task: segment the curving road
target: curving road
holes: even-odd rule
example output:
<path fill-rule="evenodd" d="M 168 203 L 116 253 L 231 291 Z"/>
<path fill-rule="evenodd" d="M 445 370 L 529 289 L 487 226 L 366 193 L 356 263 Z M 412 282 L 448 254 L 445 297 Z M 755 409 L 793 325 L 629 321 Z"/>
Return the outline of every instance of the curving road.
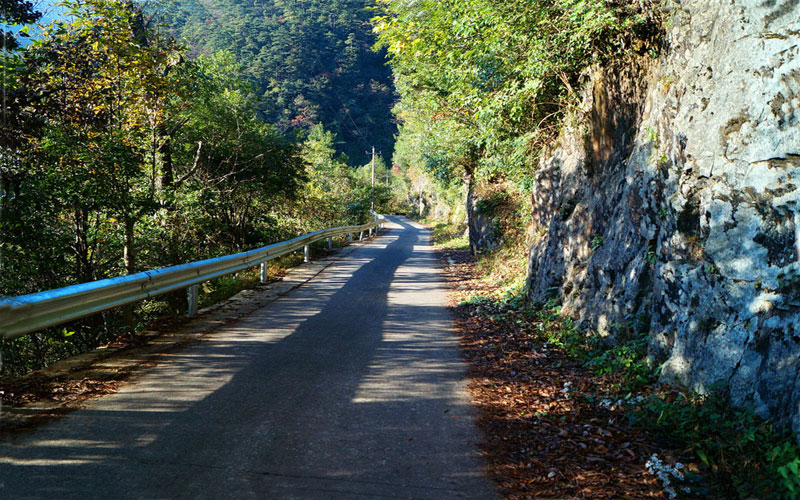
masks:
<path fill-rule="evenodd" d="M 382 236 L 366 243 L 304 285 L 244 319 L 227 326 L 203 342 L 168 356 L 115 394 L 87 402 L 84 408 L 24 436 L 0 443 L 0 498 L 17 499 L 332 499 L 393 498 L 438 500 L 497 498 L 476 451 L 477 436 L 464 385 L 464 369 L 447 309 L 439 265 L 429 245 L 429 232 L 406 219 L 393 216 Z"/>

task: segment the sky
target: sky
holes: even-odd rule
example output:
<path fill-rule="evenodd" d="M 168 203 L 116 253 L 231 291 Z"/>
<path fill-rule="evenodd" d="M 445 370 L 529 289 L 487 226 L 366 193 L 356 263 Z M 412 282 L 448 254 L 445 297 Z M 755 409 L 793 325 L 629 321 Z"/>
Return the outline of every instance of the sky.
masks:
<path fill-rule="evenodd" d="M 41 35 L 42 31 L 41 27 L 46 25 L 64 15 L 65 9 L 58 5 L 62 0 L 33 0 L 35 10 L 42 13 L 42 17 L 37 24 L 37 26 L 31 26 L 29 34 L 33 37 Z M 21 44 L 26 46 L 26 39 L 22 38 L 20 40 Z M 0 23 L 0 29 L 8 29 L 6 25 Z M 18 31 L 19 28 L 13 29 L 10 31 Z"/>

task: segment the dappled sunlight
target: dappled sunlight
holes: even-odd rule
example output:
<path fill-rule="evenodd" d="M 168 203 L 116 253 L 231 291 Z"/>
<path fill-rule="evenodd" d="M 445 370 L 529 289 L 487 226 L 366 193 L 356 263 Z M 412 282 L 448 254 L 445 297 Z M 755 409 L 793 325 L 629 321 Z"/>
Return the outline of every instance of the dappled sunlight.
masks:
<path fill-rule="evenodd" d="M 445 294 L 435 259 L 430 246 L 415 245 L 413 256 L 408 260 L 409 265 L 397 269 L 388 293 L 389 313 L 383 324 L 383 338 L 351 402 L 359 404 L 398 402 L 412 402 L 420 400 L 440 400 L 442 405 L 465 403 L 454 400 L 455 386 L 463 376 L 463 367 L 456 350 L 457 343 L 449 316 L 441 314 L 441 305 Z"/>

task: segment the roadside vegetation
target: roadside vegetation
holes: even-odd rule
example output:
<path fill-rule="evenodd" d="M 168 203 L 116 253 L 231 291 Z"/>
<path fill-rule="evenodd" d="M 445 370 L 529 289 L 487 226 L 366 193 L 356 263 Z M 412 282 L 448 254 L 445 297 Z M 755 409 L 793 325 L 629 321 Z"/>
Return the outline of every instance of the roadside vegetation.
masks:
<path fill-rule="evenodd" d="M 20 43 L 38 16 L 28 1 L 5 1 L 0 21 L 15 28 L 2 30 L 3 125 L 0 134 L 0 295 L 14 296 L 232 253 L 269 244 L 328 226 L 360 223 L 370 216 L 372 169 L 364 152 L 375 145 L 385 156 L 375 159 L 375 209 L 385 213 L 412 213 L 431 225 L 450 274 L 464 351 L 472 367 L 472 391 L 480 407 L 490 469 L 505 497 L 673 498 L 800 498 L 800 452 L 794 439 L 747 409 L 731 409 L 722 387 L 703 395 L 657 383 L 657 370 L 647 359 L 648 335 L 632 317 L 612 344 L 563 315 L 558 303 L 531 304 L 525 299 L 530 202 L 537 162 L 573 117 L 579 119 L 582 76 L 596 63 L 659 56 L 662 24 L 657 2 L 490 0 L 267 1 L 261 2 L 179 0 L 174 10 L 144 9 L 126 0 L 64 0 L 70 18 L 47 25 L 40 40 Z M 182 291 L 13 340 L 0 339 L 3 377 L 21 375 L 55 361 L 118 340 L 185 311 L 186 297 Z M 200 303 L 207 306 L 257 282 L 254 271 L 205 283 Z M 477 248 L 467 234 L 470 209 L 491 216 L 487 248 Z M 299 258 L 290 255 L 271 264 L 273 279 Z"/>
<path fill-rule="evenodd" d="M 236 0 L 177 0 L 164 3 L 169 30 L 190 46 L 192 54 L 211 54 L 228 49 L 242 68 L 242 75 L 254 85 L 257 111 L 283 135 L 302 137 L 320 122 L 338 137 L 335 146 L 337 153 L 344 153 L 353 165 L 362 165 L 373 145 L 388 161 L 392 156 L 396 126 L 390 111 L 395 99 L 391 68 L 385 64 L 385 53 L 371 50 L 374 39 L 369 23 L 374 13 L 372 0 L 268 0 L 256 2 Z"/>
<path fill-rule="evenodd" d="M 503 248 L 474 259 L 467 248 L 452 236 L 462 230 L 457 224 L 436 224 L 433 234 L 454 286 L 452 302 L 462 335 L 462 347 L 471 366 L 471 390 L 481 409 L 480 423 L 487 437 L 484 447 L 495 480 L 506 498 L 529 498 L 533 496 L 577 496 L 583 498 L 727 498 L 792 499 L 800 496 L 800 451 L 792 434 L 778 431 L 771 422 L 758 418 L 750 408 L 733 408 L 726 399 L 724 388 L 718 387 L 704 395 L 658 383 L 657 370 L 647 360 L 648 334 L 632 326 L 613 345 L 591 332 L 581 330 L 573 319 L 562 315 L 558 303 L 529 304 L 523 291 L 496 274 L 505 253 Z"/>
<path fill-rule="evenodd" d="M 542 151 L 557 137 L 565 118 L 580 107 L 581 75 L 589 66 L 634 55 L 658 55 L 661 34 L 660 11 L 652 1 L 628 2 L 565 0 L 542 2 L 527 0 L 494 1 L 486 0 L 378 0 L 379 9 L 374 21 L 379 48 L 387 50 L 401 100 L 394 109 L 400 125 L 393 161 L 412 179 L 426 174 L 428 201 L 449 201 L 475 187 L 479 189 L 497 185 L 514 185 L 514 190 L 529 191 L 533 184 L 533 173 Z"/>

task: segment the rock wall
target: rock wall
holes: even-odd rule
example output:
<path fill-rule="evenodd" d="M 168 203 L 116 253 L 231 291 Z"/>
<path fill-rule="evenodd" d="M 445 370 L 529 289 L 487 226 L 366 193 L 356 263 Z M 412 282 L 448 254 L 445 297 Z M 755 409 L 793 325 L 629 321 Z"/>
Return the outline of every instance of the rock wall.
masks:
<path fill-rule="evenodd" d="M 500 242 L 500 236 L 501 232 L 498 224 L 494 219 L 495 214 L 486 209 L 485 198 L 476 193 L 473 183 L 469 181 L 466 198 L 467 226 L 467 232 L 471 251 L 474 256 L 496 248 Z"/>
<path fill-rule="evenodd" d="M 800 431 L 800 236 L 800 4 L 797 0 L 687 0 L 667 5 L 666 50 L 656 59 L 642 58 L 617 68 L 595 68 L 585 79 L 584 116 L 560 138 L 558 147 L 541 162 L 533 199 L 536 239 L 530 248 L 530 297 L 537 302 L 556 296 L 563 302 L 563 310 L 587 327 L 612 336 L 631 329 L 651 331 L 651 353 L 667 381 L 680 381 L 701 392 L 719 380 L 727 384 L 736 403 L 756 405 L 758 412 Z"/>

